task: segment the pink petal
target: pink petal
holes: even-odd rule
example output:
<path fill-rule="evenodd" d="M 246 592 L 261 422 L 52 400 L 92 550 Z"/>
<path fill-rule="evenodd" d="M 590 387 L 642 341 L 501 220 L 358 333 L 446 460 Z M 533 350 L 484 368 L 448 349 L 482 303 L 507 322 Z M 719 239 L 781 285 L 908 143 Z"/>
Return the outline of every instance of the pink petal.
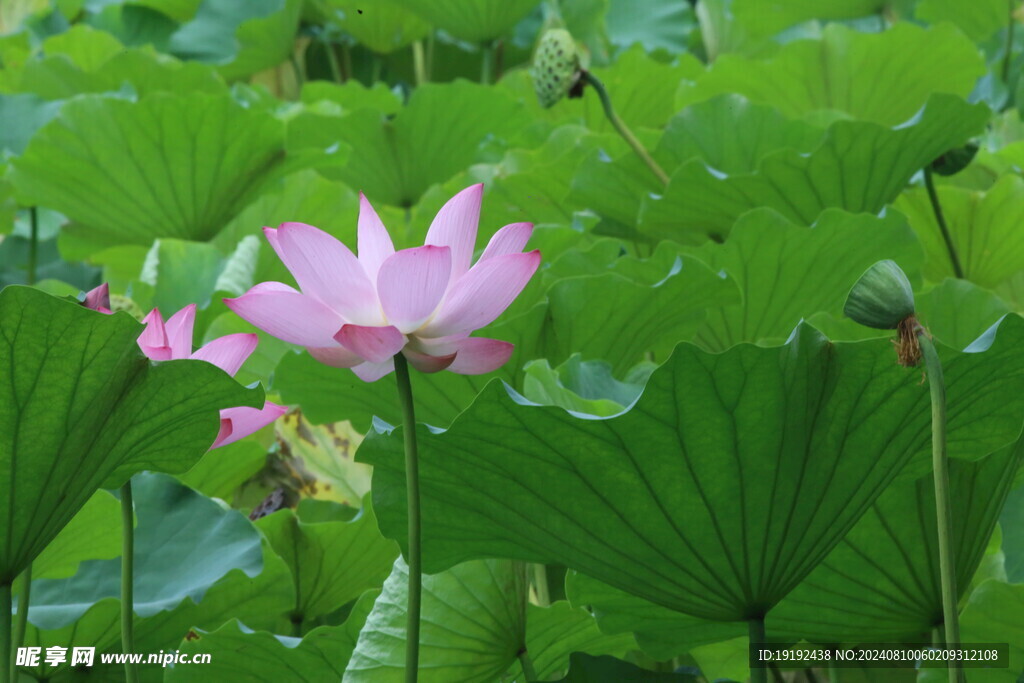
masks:
<path fill-rule="evenodd" d="M 315 298 L 303 294 L 288 286 L 278 282 L 267 282 L 256 285 L 241 297 L 223 299 L 228 308 L 250 323 L 285 342 L 311 347 L 330 347 L 336 345 L 333 336 L 345 322 L 336 312 Z"/>
<path fill-rule="evenodd" d="M 165 326 L 167 339 L 171 350 L 171 358 L 176 359 L 186 359 L 192 354 L 192 342 L 196 308 L 196 304 L 190 304 L 177 312 L 168 319 Z"/>
<path fill-rule="evenodd" d="M 341 242 L 327 233 L 315 227 L 299 223 L 283 223 L 275 233 L 278 254 L 300 286 L 303 293 L 314 297 L 335 310 L 347 320 L 361 324 L 383 323 L 374 287 L 356 256 Z M 273 246 L 275 239 L 268 235 L 268 239 Z"/>
<path fill-rule="evenodd" d="M 83 304 L 89 309 L 110 312 L 110 305 L 109 288 L 108 283 L 104 283 L 86 293 Z"/>
<path fill-rule="evenodd" d="M 391 373 L 394 369 L 394 362 L 392 358 L 382 363 L 376 363 L 366 362 L 351 368 L 358 377 L 365 382 L 373 382 Z"/>
<path fill-rule="evenodd" d="M 428 231 L 425 242 L 426 245 L 447 246 L 451 248 L 452 268 L 450 283 L 454 282 L 469 269 L 470 263 L 475 246 L 480 210 L 482 201 L 483 185 L 477 184 L 463 190 L 450 199 L 440 210 L 434 219 Z"/>
<path fill-rule="evenodd" d="M 505 364 L 509 359 L 514 349 L 514 345 L 504 341 L 486 338 L 466 338 L 459 343 L 459 348 L 454 360 L 448 369 L 456 374 L 471 375 L 485 374 L 497 369 Z"/>
<path fill-rule="evenodd" d="M 211 450 L 234 442 L 251 434 L 271 423 L 286 412 L 288 408 L 266 401 L 262 409 L 247 407 L 237 407 L 220 410 L 221 425 L 219 433 L 211 446 Z"/>
<path fill-rule="evenodd" d="M 313 347 L 306 348 L 310 355 L 319 362 L 332 367 L 345 368 L 350 368 L 356 365 L 363 363 L 364 359 L 347 349 L 339 345 L 339 346 L 315 348 Z"/>
<path fill-rule="evenodd" d="M 168 360 L 172 357 L 163 319 L 158 309 L 153 309 L 142 321 L 146 326 L 138 338 L 137 343 L 147 358 L 158 361 Z"/>
<path fill-rule="evenodd" d="M 258 341 L 258 335 L 250 333 L 238 333 L 224 336 L 213 340 L 206 344 L 191 355 L 192 359 L 204 360 L 217 366 L 233 377 L 245 361 L 257 347 Z"/>
<path fill-rule="evenodd" d="M 504 226 L 493 235 L 480 258 L 480 261 L 503 255 L 522 252 L 533 232 L 533 223 L 515 223 Z"/>
<path fill-rule="evenodd" d="M 416 370 L 426 373 L 432 373 L 441 371 L 449 367 L 456 358 L 456 354 L 452 353 L 447 355 L 439 356 L 432 355 L 416 351 L 406 347 L 402 352 L 408 361 Z"/>
<path fill-rule="evenodd" d="M 434 312 L 443 297 L 448 285 L 451 271 L 451 248 L 429 245 L 400 251 L 390 257 L 382 264 L 378 277 L 377 288 L 381 304 L 388 321 L 402 332 L 407 333 L 414 331 Z"/>
<path fill-rule="evenodd" d="M 345 324 L 335 336 L 335 340 L 351 351 L 363 358 L 373 363 L 382 363 L 392 358 L 406 343 L 406 337 L 394 326 L 376 327 Z"/>
<path fill-rule="evenodd" d="M 482 260 L 454 284 L 439 312 L 419 333 L 425 337 L 440 337 L 471 332 L 492 322 L 512 303 L 535 272 L 540 262 L 540 252 L 536 250 L 526 253 L 504 255 Z"/>
<path fill-rule="evenodd" d="M 378 215 L 363 193 L 359 192 L 360 204 L 358 219 L 358 235 L 357 242 L 358 258 L 371 282 L 376 282 L 379 270 L 383 262 L 395 252 L 392 241 L 386 229 Z"/>

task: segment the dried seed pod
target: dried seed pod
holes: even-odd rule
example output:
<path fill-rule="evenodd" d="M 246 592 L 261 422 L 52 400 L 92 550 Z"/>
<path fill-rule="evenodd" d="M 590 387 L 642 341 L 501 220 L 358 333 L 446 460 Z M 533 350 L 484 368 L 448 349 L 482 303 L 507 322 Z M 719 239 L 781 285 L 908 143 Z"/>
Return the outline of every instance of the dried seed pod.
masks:
<path fill-rule="evenodd" d="M 890 260 L 885 260 L 876 263 L 866 270 L 854 285 L 848 295 L 844 308 L 844 314 L 860 324 L 877 329 L 897 329 L 904 320 L 913 317 L 915 310 L 912 288 L 904 273 L 896 263 Z"/>
<path fill-rule="evenodd" d="M 579 81 L 581 72 L 580 56 L 575 42 L 571 34 L 566 29 L 549 29 L 543 36 L 535 53 L 531 70 L 536 93 L 542 106 L 548 109 L 568 94 Z"/>

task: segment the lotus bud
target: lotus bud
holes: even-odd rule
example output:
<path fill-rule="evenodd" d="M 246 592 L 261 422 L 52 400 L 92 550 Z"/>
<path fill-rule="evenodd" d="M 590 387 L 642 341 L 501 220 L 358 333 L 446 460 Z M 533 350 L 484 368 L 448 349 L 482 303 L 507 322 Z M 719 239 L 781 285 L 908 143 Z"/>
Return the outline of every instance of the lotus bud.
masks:
<path fill-rule="evenodd" d="M 581 76 L 581 65 L 579 51 L 571 34 L 566 29 L 551 29 L 545 32 L 535 53 L 531 73 L 538 98 L 543 108 L 549 108 L 567 95 L 572 97 Z"/>
<path fill-rule="evenodd" d="M 896 341 L 898 362 L 907 367 L 917 366 L 921 359 L 921 350 L 917 334 L 919 326 L 915 316 L 914 299 L 911 285 L 900 267 L 892 260 L 884 260 L 874 264 L 861 276 L 851 289 L 844 307 L 844 314 L 860 324 L 877 329 L 896 329 L 899 333 Z"/>
<path fill-rule="evenodd" d="M 965 145 L 948 151 L 940 156 L 931 163 L 931 170 L 935 173 L 942 176 L 952 176 L 961 171 L 969 165 L 977 153 L 979 148 L 977 144 L 969 143 Z"/>

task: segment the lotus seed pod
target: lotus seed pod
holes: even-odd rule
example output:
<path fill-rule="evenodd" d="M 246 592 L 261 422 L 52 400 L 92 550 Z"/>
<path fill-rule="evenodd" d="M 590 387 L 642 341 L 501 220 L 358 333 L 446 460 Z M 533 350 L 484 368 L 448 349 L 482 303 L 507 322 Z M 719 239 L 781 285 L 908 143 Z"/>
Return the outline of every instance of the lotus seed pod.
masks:
<path fill-rule="evenodd" d="M 144 316 L 144 313 L 137 303 L 128 297 L 120 295 L 110 294 L 110 308 L 111 312 L 116 313 L 120 311 L 125 311 L 141 322 Z"/>
<path fill-rule="evenodd" d="M 852 288 L 847 298 L 844 308 L 844 314 L 860 324 L 877 329 L 897 329 L 901 322 L 914 315 L 914 299 L 911 285 L 903 272 L 897 264 L 889 259 L 874 264 L 862 275 Z"/>
<path fill-rule="evenodd" d="M 580 78 L 580 58 L 577 47 L 571 34 L 563 29 L 549 29 L 543 36 L 535 54 L 531 71 L 538 99 L 544 108 L 550 107 L 567 95 Z"/>

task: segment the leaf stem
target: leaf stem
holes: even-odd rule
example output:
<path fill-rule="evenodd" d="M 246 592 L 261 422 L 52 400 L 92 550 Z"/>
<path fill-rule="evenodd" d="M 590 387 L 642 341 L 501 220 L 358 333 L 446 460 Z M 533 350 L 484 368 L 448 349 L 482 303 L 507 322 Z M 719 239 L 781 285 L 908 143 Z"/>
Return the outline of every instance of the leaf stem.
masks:
<path fill-rule="evenodd" d="M 17 618 L 14 622 L 13 629 L 13 635 L 11 643 L 11 650 L 14 652 L 23 645 L 25 633 L 27 628 L 27 617 L 30 598 L 32 575 L 32 564 L 30 563 L 22 573 L 21 578 L 23 582 L 18 598 Z M 11 667 L 11 679 L 13 682 L 16 678 L 16 666 L 12 660 Z"/>
<path fill-rule="evenodd" d="M 932 172 L 930 166 L 924 166 L 924 176 L 925 184 L 936 220 L 941 232 L 946 247 L 949 254 L 955 276 L 960 279 L 964 278 L 963 270 L 944 217 L 941 205 L 934 183 Z"/>
<path fill-rule="evenodd" d="M 957 594 L 953 540 L 954 536 L 946 443 L 946 412 L 944 379 L 940 360 L 936 349 L 924 328 L 918 327 L 918 336 L 923 354 L 930 390 L 932 409 L 932 431 L 933 469 L 938 529 L 939 562 L 940 570 L 945 647 L 957 647 L 960 643 L 957 601 Z M 949 683 L 957 683 L 962 680 L 962 671 L 958 661 L 954 660 L 949 663 Z"/>
<path fill-rule="evenodd" d="M 333 81 L 336 83 L 341 84 L 344 82 L 339 61 L 333 45 L 329 40 L 324 40 L 323 45 L 326 52 L 329 65 Z"/>
<path fill-rule="evenodd" d="M 490 85 L 494 68 L 493 64 L 494 60 L 494 42 L 488 42 L 481 45 L 482 58 L 481 67 L 481 75 L 480 82 L 485 85 Z"/>
<path fill-rule="evenodd" d="M 133 614 L 133 571 L 134 549 L 134 523 L 131 481 L 130 478 L 120 489 L 123 540 L 122 547 L 121 580 L 121 594 L 120 598 L 122 650 L 126 654 L 134 652 Z M 138 675 L 135 663 L 125 662 L 126 683 L 138 683 Z"/>
<path fill-rule="evenodd" d="M 394 358 L 397 385 L 403 416 L 408 517 L 408 552 L 407 563 L 409 570 L 406 641 L 406 683 L 415 683 L 417 679 L 418 665 L 422 579 L 421 572 L 421 537 L 420 500 L 415 412 L 408 363 L 400 351 Z"/>
<path fill-rule="evenodd" d="M 523 670 L 524 677 L 527 682 L 538 681 L 536 670 L 530 657 L 525 647 L 519 651 L 518 658 Z"/>
<path fill-rule="evenodd" d="M 412 50 L 416 85 L 421 86 L 427 82 L 424 45 L 422 40 L 417 40 L 412 43 Z"/>
<path fill-rule="evenodd" d="M 763 617 L 749 619 L 748 624 L 749 644 L 752 645 L 766 642 L 765 623 Z M 767 667 L 750 667 L 751 683 L 767 683 Z"/>
<path fill-rule="evenodd" d="M 1012 62 L 1015 21 L 1014 15 L 1015 0 L 1008 0 L 1009 14 L 1009 21 L 1007 31 L 1004 57 L 1002 67 L 1002 81 L 1009 87 L 1008 79 Z"/>
<path fill-rule="evenodd" d="M 540 563 L 533 564 L 534 586 L 538 602 L 541 607 L 546 607 L 551 604 L 549 587 L 547 577 L 547 570 L 545 565 Z"/>
<path fill-rule="evenodd" d="M 38 214 L 37 207 L 29 207 L 30 237 L 26 281 L 27 285 L 34 285 L 36 281 L 38 253 Z"/>
<path fill-rule="evenodd" d="M 588 71 L 582 70 L 581 77 L 594 88 L 600 98 L 606 117 L 616 130 L 650 169 L 663 185 L 668 185 L 669 177 L 665 172 L 650 155 L 637 138 L 616 113 L 604 84 L 598 78 Z"/>
<path fill-rule="evenodd" d="M 14 665 L 11 646 L 12 604 L 12 585 L 8 583 L 0 583 L 0 683 L 8 683 L 14 679 L 11 672 Z"/>

